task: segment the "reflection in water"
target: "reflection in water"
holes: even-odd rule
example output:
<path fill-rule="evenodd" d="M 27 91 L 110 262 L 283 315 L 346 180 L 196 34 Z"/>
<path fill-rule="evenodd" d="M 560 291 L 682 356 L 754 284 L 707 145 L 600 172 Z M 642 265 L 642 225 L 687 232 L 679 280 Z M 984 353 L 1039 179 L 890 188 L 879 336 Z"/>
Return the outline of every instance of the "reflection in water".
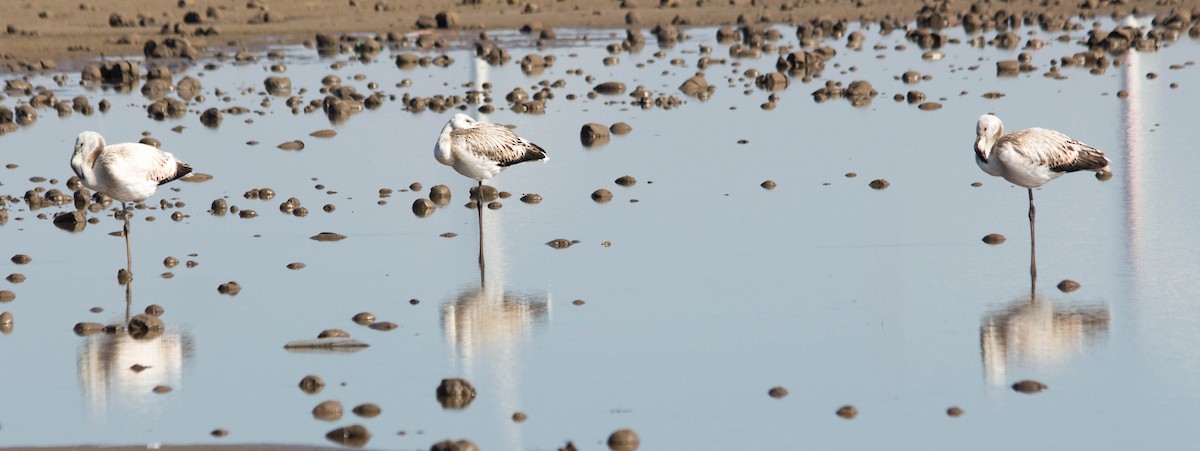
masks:
<path fill-rule="evenodd" d="M 508 416 L 522 408 L 517 396 L 521 391 L 518 386 L 521 345 L 536 327 L 544 326 L 550 318 L 551 306 L 549 293 L 521 293 L 505 290 L 503 251 L 500 226 L 501 214 L 488 214 L 481 217 L 480 234 L 481 252 L 479 256 L 480 280 L 468 284 L 453 298 L 443 303 L 441 320 L 443 332 L 456 368 L 468 380 L 482 378 L 495 384 L 497 403 L 503 416 Z M 510 449 L 520 448 L 519 428 L 509 428 Z M 484 233 L 488 238 L 484 247 Z"/>
<path fill-rule="evenodd" d="M 85 398 L 94 413 L 102 415 L 108 408 L 116 406 L 139 412 L 154 411 L 160 396 L 152 390 L 158 385 L 179 389 L 185 365 L 190 361 L 193 347 L 191 336 L 168 330 L 163 330 L 155 318 L 144 315 L 129 316 L 132 305 L 132 280 L 126 286 L 126 299 L 123 327 L 114 328 L 113 332 L 87 336 L 77 355 L 77 370 Z M 151 328 L 146 328 L 145 321 L 151 321 Z"/>
<path fill-rule="evenodd" d="M 1027 297 L 1023 296 L 1000 309 L 990 312 L 982 319 L 980 329 L 980 343 L 985 377 L 991 385 L 1005 385 L 1010 365 L 1018 367 L 1025 365 L 1042 368 L 1062 363 L 1088 343 L 1103 337 L 1107 334 L 1111 316 L 1108 305 L 1069 306 L 1041 297 Z"/>

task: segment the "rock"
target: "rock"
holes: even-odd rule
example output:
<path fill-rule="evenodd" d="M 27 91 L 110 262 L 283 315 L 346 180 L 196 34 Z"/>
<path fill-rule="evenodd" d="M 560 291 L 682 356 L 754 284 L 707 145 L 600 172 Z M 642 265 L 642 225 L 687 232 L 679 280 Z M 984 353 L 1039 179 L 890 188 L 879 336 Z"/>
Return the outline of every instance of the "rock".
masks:
<path fill-rule="evenodd" d="M 593 88 L 594 91 L 600 94 L 611 95 L 617 95 L 622 94 L 626 91 L 626 87 L 624 83 L 617 81 L 610 81 L 608 82 L 600 83 Z"/>
<path fill-rule="evenodd" d="M 336 421 L 342 418 L 343 414 L 343 406 L 339 401 L 333 400 L 328 400 L 320 403 L 313 408 L 312 415 L 315 419 L 326 421 Z"/>
<path fill-rule="evenodd" d="M 996 233 L 992 233 L 983 237 L 982 241 L 990 245 L 995 245 L 1003 243 L 1006 239 L 1003 235 Z"/>
<path fill-rule="evenodd" d="M 1067 293 L 1072 292 L 1077 290 L 1082 286 L 1077 282 L 1069 279 L 1065 279 L 1060 282 L 1056 287 L 1062 292 Z"/>
<path fill-rule="evenodd" d="M 594 191 L 591 195 L 592 200 L 602 203 L 607 202 L 612 200 L 613 196 L 611 191 L 602 188 Z"/>
<path fill-rule="evenodd" d="M 787 396 L 789 394 L 788 390 L 784 387 L 780 386 L 769 388 L 768 395 L 773 398 L 780 399 Z"/>
<path fill-rule="evenodd" d="M 458 378 L 449 378 L 442 380 L 436 390 L 436 396 L 439 402 L 446 409 L 461 409 L 467 407 L 473 400 L 476 396 L 476 390 L 469 382 L 464 379 Z"/>
<path fill-rule="evenodd" d="M 300 381 L 298 385 L 301 390 L 308 394 L 316 394 L 323 390 L 325 383 L 319 376 L 313 375 L 307 375 Z"/>
<path fill-rule="evenodd" d="M 292 84 L 290 78 L 281 76 L 269 76 L 264 81 L 264 85 L 267 92 L 272 95 L 279 96 L 286 96 L 291 95 L 291 90 Z"/>
<path fill-rule="evenodd" d="M 332 442 L 347 446 L 358 448 L 365 446 L 369 441 L 371 437 L 370 432 L 363 425 L 352 425 L 333 430 L 326 434 L 326 438 Z"/>
<path fill-rule="evenodd" d="M 852 419 L 856 417 L 858 412 L 855 406 L 850 405 L 846 405 L 839 408 L 836 412 L 837 416 L 841 417 L 845 419 Z"/>
<path fill-rule="evenodd" d="M 710 92 L 710 88 L 702 72 L 697 74 L 689 78 L 682 83 L 679 88 L 685 95 L 696 97 L 702 95 L 707 96 Z"/>
<path fill-rule="evenodd" d="M 886 188 L 891 185 L 887 180 L 883 179 L 877 179 L 870 182 L 869 185 L 872 189 L 881 190 Z"/>
<path fill-rule="evenodd" d="M 424 198 L 417 198 L 412 205 L 413 214 L 419 217 L 426 217 L 432 214 L 438 208 L 433 200 Z"/>
<path fill-rule="evenodd" d="M 1012 386 L 1013 390 L 1027 394 L 1032 394 L 1041 392 L 1047 389 L 1047 385 L 1037 381 L 1031 380 L 1024 380 L 1016 382 Z"/>
<path fill-rule="evenodd" d="M 608 143 L 610 139 L 610 133 L 607 127 L 596 123 L 588 123 L 583 126 L 580 133 L 580 137 L 582 144 L 586 147 L 591 147 Z"/>
<path fill-rule="evenodd" d="M 617 122 L 609 127 L 610 132 L 615 135 L 624 135 L 629 133 L 632 131 L 632 127 L 628 124 L 624 122 Z"/>
<path fill-rule="evenodd" d="M 200 116 L 200 122 L 207 127 L 214 128 L 219 127 L 223 120 L 223 115 L 217 108 L 213 107 L 205 110 Z"/>
<path fill-rule="evenodd" d="M 610 449 L 619 450 L 636 450 L 640 444 L 640 439 L 635 431 L 631 429 L 620 429 L 611 433 L 607 440 L 607 444 Z"/>

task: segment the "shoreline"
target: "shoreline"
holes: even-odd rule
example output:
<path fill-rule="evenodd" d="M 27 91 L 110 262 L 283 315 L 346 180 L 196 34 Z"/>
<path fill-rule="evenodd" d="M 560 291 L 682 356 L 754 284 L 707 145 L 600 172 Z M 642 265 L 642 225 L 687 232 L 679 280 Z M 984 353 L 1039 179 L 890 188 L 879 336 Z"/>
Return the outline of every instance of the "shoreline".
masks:
<path fill-rule="evenodd" d="M 924 3 L 918 0 L 789 0 L 785 1 L 715 0 L 684 1 L 670 0 L 561 0 L 542 4 L 496 0 L 476 0 L 479 5 L 462 5 L 462 0 L 197 0 L 116 0 L 93 4 L 76 0 L 49 0 L 7 7 L 5 29 L 0 36 L 0 72 L 60 71 L 60 65 L 73 69 L 81 61 L 143 58 L 146 42 L 181 37 L 200 50 L 200 58 L 209 57 L 213 52 L 277 45 L 297 45 L 318 35 L 410 33 L 422 29 L 418 24 L 436 26 L 439 13 L 450 30 L 481 31 L 497 29 L 610 28 L 652 28 L 659 24 L 680 27 L 734 25 L 740 20 L 797 24 L 817 19 L 876 22 L 886 20 L 908 25 L 918 18 Z M 999 11 L 1025 18 L 1045 13 L 1074 18 L 1086 13 L 1089 17 L 1162 14 L 1172 11 L 1188 11 L 1200 16 L 1200 0 L 1190 0 L 1166 7 L 1147 0 L 1101 5 L 1095 0 L 1083 0 L 1094 7 L 1042 5 L 1038 1 L 1022 0 L 997 6 L 989 3 L 946 2 L 939 12 L 947 27 L 954 27 L 973 9 L 987 19 Z M 660 3 L 678 5 L 660 7 Z"/>

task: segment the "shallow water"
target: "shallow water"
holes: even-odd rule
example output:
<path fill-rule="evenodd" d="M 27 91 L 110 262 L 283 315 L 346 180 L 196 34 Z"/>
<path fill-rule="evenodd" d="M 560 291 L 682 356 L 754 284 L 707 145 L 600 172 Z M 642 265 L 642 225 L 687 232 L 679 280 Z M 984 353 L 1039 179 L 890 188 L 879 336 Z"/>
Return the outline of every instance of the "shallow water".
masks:
<path fill-rule="evenodd" d="M 145 130 L 213 181 L 165 185 L 153 199 L 183 200 L 186 220 L 171 222 L 168 211 L 139 210 L 134 220 L 132 311 L 161 304 L 168 331 L 154 340 L 71 333 L 77 322 L 119 323 L 125 315 L 125 290 L 114 279 L 124 262 L 119 222 L 108 213 L 78 234 L 61 231 L 35 213 L 10 204 L 0 255 L 29 254 L 31 264 L 2 263 L 29 280 L 4 286 L 18 297 L 0 308 L 14 313 L 15 327 L 0 338 L 0 445 L 289 443 L 321 445 L 334 427 L 361 423 L 372 431 L 371 449 L 424 449 L 443 438 L 468 438 L 484 449 L 553 449 L 570 440 L 585 449 L 603 448 L 609 432 L 634 427 L 645 449 L 888 448 L 907 443 L 925 448 L 1185 448 L 1197 438 L 1191 426 L 1200 418 L 1200 349 L 1191 338 L 1200 318 L 1193 310 L 1198 189 L 1187 180 L 1196 155 L 1194 66 L 1170 70 L 1198 55 L 1196 42 L 1184 39 L 1153 53 L 1132 54 L 1100 76 L 1065 67 L 1066 81 L 1042 77 L 1049 61 L 1084 49 L 1035 30 L 1049 45 L 1034 54 L 1035 72 L 998 80 L 993 64 L 1018 52 L 950 44 L 941 61 L 926 61 L 902 33 L 869 32 L 862 52 L 830 41 L 839 54 L 813 83 L 794 82 L 771 112 L 759 108 L 769 95 L 738 75 L 747 69 L 774 70 L 775 57 L 732 60 L 704 71 L 716 91 L 707 101 L 684 97 L 676 88 L 694 73 L 699 45 L 713 45 L 716 58 L 728 54 L 703 27 L 658 58 L 654 41 L 610 67 L 599 64 L 616 33 L 592 30 L 588 43 L 563 30 L 561 44 L 537 51 L 504 32 L 515 61 L 484 69 L 464 44 L 445 52 L 456 61 L 448 68 L 397 69 L 388 56 L 330 69 L 348 56 L 318 57 L 312 49 L 287 48 L 287 75 L 313 99 L 324 75 L 334 73 L 363 92 L 372 80 L 387 94 L 462 94 L 462 83 L 489 80 L 498 110 L 489 116 L 549 150 L 549 163 L 516 165 L 488 183 L 514 194 L 501 209 L 484 211 L 485 276 L 481 287 L 476 212 L 462 207 L 473 183 L 431 157 L 435 137 L 451 113 L 409 113 L 396 101 L 333 125 L 323 114 L 292 115 L 280 96 L 259 107 L 268 61 L 181 73 L 200 75 L 207 100 L 189 109 L 240 105 L 265 114 L 227 115 L 219 129 L 206 129 L 194 115 L 160 122 L 145 119 L 146 98 L 76 86 L 54 87 L 59 98 L 111 99 L 113 111 L 59 119 L 46 109 L 37 123 L 0 138 L 0 160 L 20 167 L 0 170 L 0 192 L 20 197 L 38 176 L 67 180 L 70 147 L 79 130 L 98 130 L 112 142 L 133 141 Z M 1031 300 L 1026 191 L 979 171 L 970 151 L 976 117 L 994 111 L 1010 128 L 1053 127 L 1108 152 L 1116 176 L 1102 184 L 1088 174 L 1070 174 L 1037 191 L 1039 278 Z M 622 96 L 585 99 L 589 86 L 575 68 L 601 81 L 616 80 L 686 99 L 679 108 L 641 110 Z M 541 115 L 513 114 L 502 99 L 510 89 L 560 79 L 567 81 Z M 371 347 L 353 353 L 302 353 L 283 350 L 288 341 L 311 339 L 326 328 L 342 328 Z M 825 81 L 870 80 L 881 95 L 861 109 L 842 99 L 816 104 L 809 94 Z M 479 394 L 465 410 L 444 410 L 433 395 L 441 378 L 464 377 Z M 632 124 L 634 132 L 592 149 L 579 144 L 580 125 Z M 415 217 L 409 205 L 435 184 L 450 185 L 454 199 L 430 217 Z M 534 52 L 558 57 L 541 75 L 523 75 L 516 60 Z M 890 97 L 917 88 L 945 107 L 929 113 Z M 340 400 L 348 412 L 339 422 L 315 420 L 311 408 L 327 399 Z M 210 216 L 208 204 L 220 197 L 260 217 Z M 362 310 L 400 327 L 383 333 L 350 322 Z M 311 213 L 302 219 L 278 212 L 280 202 L 297 196 Z M 321 376 L 328 386 L 311 396 L 295 386 L 307 373 Z M 1046 383 L 1049 390 L 1029 396 L 1008 388 L 1023 378 Z M 378 418 L 357 418 L 348 410 L 367 401 L 383 407 Z M 265 186 L 279 194 L 271 201 L 242 199 L 243 192 Z M 934 77 L 909 87 L 897 78 L 909 69 Z M 601 205 L 588 197 L 597 188 L 611 189 L 615 199 Z M 243 287 L 236 296 L 218 294 L 217 285 L 233 280 Z M 309 240 L 320 231 L 347 235 L 338 243 Z M 992 247 L 979 241 L 987 233 L 1003 233 L 1008 242 Z M 556 237 L 581 241 L 566 250 L 543 245 Z M 860 411 L 853 421 L 833 415 L 845 403 Z M 274 148 L 296 138 L 307 144 L 297 153 Z M 1083 284 L 1072 294 L 1054 288 L 1064 278 Z M 537 206 L 516 201 L 525 192 L 544 196 Z M 339 132 L 331 140 L 307 136 L 327 127 Z M 766 396 L 778 384 L 791 391 L 783 400 Z M 623 174 L 639 179 L 628 189 L 612 182 Z M 163 268 L 165 256 L 198 264 Z M 883 191 L 866 186 L 877 177 L 891 182 Z M 951 405 L 966 410 L 958 419 L 944 414 Z M 425 186 L 420 193 L 401 191 L 414 181 Z M 212 94 L 213 88 L 232 93 L 229 103 Z M 517 410 L 530 416 L 523 424 L 509 419 Z"/>

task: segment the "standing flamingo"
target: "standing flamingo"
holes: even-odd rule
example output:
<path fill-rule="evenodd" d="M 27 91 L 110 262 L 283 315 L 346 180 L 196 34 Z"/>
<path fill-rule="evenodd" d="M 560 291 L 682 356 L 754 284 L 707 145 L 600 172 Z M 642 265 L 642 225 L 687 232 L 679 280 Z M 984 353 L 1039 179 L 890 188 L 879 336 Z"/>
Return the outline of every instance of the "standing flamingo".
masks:
<path fill-rule="evenodd" d="M 131 263 L 130 230 L 128 202 L 141 202 L 155 193 L 158 186 L 185 176 L 193 170 L 190 166 L 170 153 L 142 143 L 123 143 L 108 145 L 99 133 L 86 130 L 77 137 L 71 161 L 72 168 L 84 186 L 122 202 L 123 231 L 127 255 L 127 270 L 132 278 Z"/>

